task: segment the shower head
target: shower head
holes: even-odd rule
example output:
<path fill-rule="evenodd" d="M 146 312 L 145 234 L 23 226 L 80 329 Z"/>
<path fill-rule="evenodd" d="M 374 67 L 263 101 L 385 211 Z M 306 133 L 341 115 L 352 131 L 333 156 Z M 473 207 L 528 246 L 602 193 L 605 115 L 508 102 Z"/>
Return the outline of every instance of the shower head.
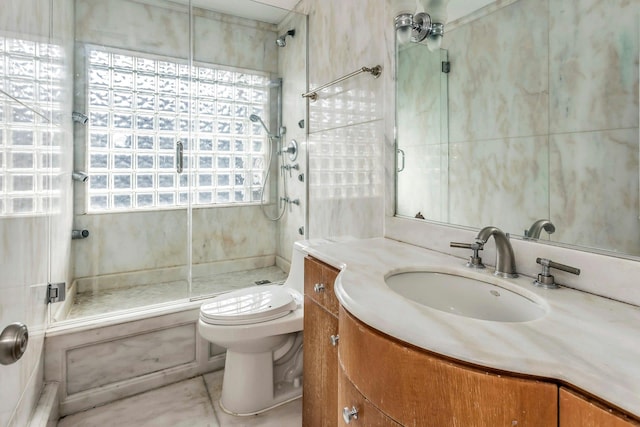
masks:
<path fill-rule="evenodd" d="M 294 37 L 295 35 L 295 29 L 291 29 L 284 34 L 280 36 L 276 39 L 276 43 L 278 47 L 285 47 L 286 45 L 286 36 L 289 36 Z"/>
<path fill-rule="evenodd" d="M 279 138 L 279 136 L 272 134 L 271 133 L 263 121 L 258 115 L 254 114 L 251 114 L 249 118 L 251 122 L 257 123 L 259 122 L 262 126 L 266 132 L 269 138 Z"/>

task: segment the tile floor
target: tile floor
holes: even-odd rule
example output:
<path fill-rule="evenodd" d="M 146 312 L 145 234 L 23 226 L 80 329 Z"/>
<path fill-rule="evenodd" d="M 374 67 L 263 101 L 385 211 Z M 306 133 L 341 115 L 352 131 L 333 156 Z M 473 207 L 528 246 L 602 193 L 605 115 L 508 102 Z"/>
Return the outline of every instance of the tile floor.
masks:
<path fill-rule="evenodd" d="M 229 427 L 233 426 L 252 427 L 300 427 L 302 423 L 302 400 L 298 399 L 262 414 L 250 417 L 234 417 L 223 412 L 218 403 L 221 393 L 223 371 L 218 371 L 154 390 L 60 419 L 57 427 L 107 427 L 111 426 L 122 427 Z"/>
<path fill-rule="evenodd" d="M 75 319 L 83 317 L 110 313 L 116 311 L 157 304 L 189 298 L 188 285 L 186 281 L 177 281 L 175 282 L 152 284 L 102 290 L 98 292 L 86 292 L 75 294 L 75 301 L 68 314 L 66 319 Z M 231 290 L 254 285 L 255 281 L 267 279 L 274 283 L 282 283 L 288 275 L 277 266 L 227 273 L 198 278 L 194 278 L 192 286 L 192 296 L 212 295 Z"/>

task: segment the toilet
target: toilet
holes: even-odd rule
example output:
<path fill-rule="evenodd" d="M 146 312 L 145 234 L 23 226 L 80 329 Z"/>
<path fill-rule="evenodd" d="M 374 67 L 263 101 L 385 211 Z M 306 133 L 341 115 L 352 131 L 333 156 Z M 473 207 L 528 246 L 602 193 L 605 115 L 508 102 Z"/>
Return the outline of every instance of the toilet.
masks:
<path fill-rule="evenodd" d="M 208 341 L 227 349 L 220 407 L 232 415 L 246 416 L 260 413 L 300 397 L 302 393 L 302 340 L 303 318 L 304 258 L 303 244 L 295 244 L 293 251 L 290 273 L 284 284 L 253 286 L 226 293 L 207 301 L 201 305 L 198 327 L 199 334 Z"/>

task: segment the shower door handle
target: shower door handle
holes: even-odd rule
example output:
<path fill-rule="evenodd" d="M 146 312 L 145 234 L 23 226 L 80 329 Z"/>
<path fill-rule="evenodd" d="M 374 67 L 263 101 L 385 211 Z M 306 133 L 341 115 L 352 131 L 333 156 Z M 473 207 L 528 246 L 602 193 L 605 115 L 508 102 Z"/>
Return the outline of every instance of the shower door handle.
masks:
<path fill-rule="evenodd" d="M 402 172 L 405 168 L 405 154 L 404 150 L 398 148 L 397 151 L 397 153 L 401 155 L 401 167 L 400 165 L 397 169 L 397 172 Z"/>
<path fill-rule="evenodd" d="M 182 141 L 177 141 L 176 146 L 176 171 L 179 175 L 183 172 L 184 160 L 183 153 L 184 155 L 184 147 Z"/>

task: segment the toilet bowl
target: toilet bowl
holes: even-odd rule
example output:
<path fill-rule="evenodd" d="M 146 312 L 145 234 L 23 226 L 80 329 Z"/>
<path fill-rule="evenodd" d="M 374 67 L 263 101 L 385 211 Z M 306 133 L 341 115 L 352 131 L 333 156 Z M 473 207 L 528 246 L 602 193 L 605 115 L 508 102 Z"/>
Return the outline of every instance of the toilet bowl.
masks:
<path fill-rule="evenodd" d="M 201 306 L 198 326 L 199 334 L 205 339 L 227 349 L 220 407 L 233 415 L 255 415 L 300 397 L 302 393 L 302 352 L 304 261 L 303 244 L 296 244 L 293 251 L 290 273 L 284 284 L 254 286 L 230 292 L 206 301 Z"/>

